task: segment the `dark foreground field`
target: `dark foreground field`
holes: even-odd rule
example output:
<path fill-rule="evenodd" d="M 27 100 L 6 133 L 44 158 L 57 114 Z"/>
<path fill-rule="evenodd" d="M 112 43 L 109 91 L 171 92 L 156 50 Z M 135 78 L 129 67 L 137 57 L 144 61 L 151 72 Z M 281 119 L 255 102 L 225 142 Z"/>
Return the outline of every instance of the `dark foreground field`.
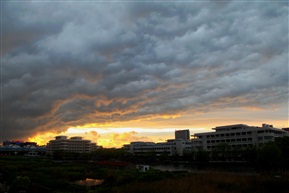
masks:
<path fill-rule="evenodd" d="M 169 178 L 163 179 L 159 181 L 147 182 L 134 182 L 121 186 L 112 188 L 110 192 L 121 193 L 129 192 L 148 193 L 281 193 L 285 193 L 289 192 L 288 178 L 267 176 L 249 176 L 237 174 L 218 172 L 204 172 L 206 173 L 191 174 L 186 176 L 175 178 Z"/>
<path fill-rule="evenodd" d="M 289 193 L 289 175 L 272 172 L 268 173 L 253 173 L 249 174 L 240 172 L 236 173 L 219 170 L 206 169 L 190 173 L 188 172 L 165 172 L 152 169 L 145 173 L 139 172 L 133 167 L 123 170 L 103 168 L 91 163 L 82 162 L 74 163 L 53 162 L 52 160 L 42 159 L 32 159 L 21 157 L 16 157 L 0 157 L 0 182 L 1 192 L 8 192 L 10 193 L 23 191 L 33 193 L 39 192 L 44 193 L 74 193 L 141 193 Z M 96 186 L 83 186 L 77 185 L 73 182 L 86 178 L 99 179 L 104 179 L 103 184 Z"/>

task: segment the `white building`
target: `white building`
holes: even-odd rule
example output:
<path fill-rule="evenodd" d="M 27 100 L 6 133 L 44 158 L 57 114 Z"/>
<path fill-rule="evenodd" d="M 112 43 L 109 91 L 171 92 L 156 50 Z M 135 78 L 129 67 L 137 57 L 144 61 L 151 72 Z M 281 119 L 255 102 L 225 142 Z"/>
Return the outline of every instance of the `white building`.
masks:
<path fill-rule="evenodd" d="M 190 138 L 190 135 L 189 130 L 176 130 L 175 133 L 175 139 L 171 139 L 164 142 L 155 143 L 151 142 L 132 142 L 128 145 L 124 145 L 124 148 L 134 155 L 153 154 L 158 156 L 165 155 L 172 156 L 177 155 L 181 156 L 186 152 L 192 151 L 192 143 L 189 138 Z"/>
<path fill-rule="evenodd" d="M 191 151 L 192 149 L 192 145 L 191 141 L 188 141 L 180 139 L 170 139 L 172 140 L 168 140 L 165 142 L 156 143 L 150 142 L 131 142 L 130 145 L 129 151 L 134 155 L 139 155 L 148 154 L 150 153 L 159 156 L 166 154 L 166 155 L 171 156 L 177 155 L 182 156 L 185 151 Z"/>
<path fill-rule="evenodd" d="M 147 172 L 149 169 L 149 165 L 136 165 L 136 169 L 141 172 Z"/>
<path fill-rule="evenodd" d="M 91 143 L 91 141 L 89 140 L 83 140 L 82 137 L 78 137 L 78 136 L 69 138 L 68 140 L 67 136 L 57 136 L 56 135 L 55 140 L 50 140 L 48 144 L 47 145 L 47 153 L 52 154 L 53 154 L 54 151 L 58 151 L 59 150 L 71 152 L 84 153 L 89 153 L 97 148 L 96 143 Z"/>
<path fill-rule="evenodd" d="M 198 133 L 194 134 L 192 140 L 187 140 L 181 139 L 187 135 L 188 130 L 176 131 L 175 134 L 175 139 L 168 140 L 165 142 L 158 143 L 148 142 L 131 142 L 130 144 L 124 145 L 125 149 L 134 155 L 138 155 L 149 154 L 160 156 L 165 154 L 169 156 L 177 155 L 182 156 L 186 152 L 194 151 L 203 150 L 211 152 L 220 144 L 228 144 L 234 151 L 234 148 L 240 149 L 244 149 L 248 147 L 259 146 L 263 144 L 268 142 L 273 141 L 278 137 L 289 136 L 289 132 L 284 129 L 274 128 L 272 125 L 264 124 L 260 127 L 250 126 L 243 124 L 237 124 L 235 125 L 220 126 L 213 128 L 214 132 Z"/>
<path fill-rule="evenodd" d="M 285 130 L 274 128 L 273 125 L 263 124 L 262 127 L 248 126 L 244 124 L 237 124 L 235 125 L 221 126 L 214 128 L 215 132 L 197 133 L 193 135 L 192 143 L 193 145 L 193 150 L 200 149 L 200 148 L 207 151 L 211 151 L 215 149 L 218 144 L 224 143 L 228 144 L 232 148 L 239 148 L 244 149 L 248 147 L 257 146 L 257 147 L 263 144 L 268 142 L 273 141 L 278 137 L 289 136 L 289 133 Z"/>

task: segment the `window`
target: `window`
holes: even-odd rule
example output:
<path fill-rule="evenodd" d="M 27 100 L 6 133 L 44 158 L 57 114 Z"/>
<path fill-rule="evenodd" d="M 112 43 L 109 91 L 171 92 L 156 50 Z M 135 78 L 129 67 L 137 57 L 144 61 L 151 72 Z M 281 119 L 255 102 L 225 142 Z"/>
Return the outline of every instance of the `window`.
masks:
<path fill-rule="evenodd" d="M 264 136 L 265 140 L 270 140 L 274 138 L 271 136 L 265 136 L 265 138 Z"/>

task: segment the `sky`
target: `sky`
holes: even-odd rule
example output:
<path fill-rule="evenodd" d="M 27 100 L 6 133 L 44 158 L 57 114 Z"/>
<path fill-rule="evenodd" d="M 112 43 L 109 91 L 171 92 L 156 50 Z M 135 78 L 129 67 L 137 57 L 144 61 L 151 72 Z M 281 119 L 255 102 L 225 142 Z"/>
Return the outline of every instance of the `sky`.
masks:
<path fill-rule="evenodd" d="M 1 141 L 12 140 L 35 141 L 42 145 L 53 139 L 56 135 L 81 136 L 105 147 L 119 147 L 132 141 L 163 141 L 174 138 L 174 130 L 189 129 L 191 134 L 210 131 L 213 127 L 239 123 L 256 126 L 267 123 L 279 128 L 288 127 L 288 1 L 150 1 L 96 1 L 2 0 L 1 6 Z"/>

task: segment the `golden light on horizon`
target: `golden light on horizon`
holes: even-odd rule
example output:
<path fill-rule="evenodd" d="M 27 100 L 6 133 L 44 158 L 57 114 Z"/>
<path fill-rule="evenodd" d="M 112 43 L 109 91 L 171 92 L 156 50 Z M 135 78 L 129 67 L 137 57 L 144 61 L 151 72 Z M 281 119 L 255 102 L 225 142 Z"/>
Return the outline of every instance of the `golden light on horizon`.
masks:
<path fill-rule="evenodd" d="M 41 145 L 45 145 L 49 140 L 53 140 L 57 135 L 65 135 L 69 137 L 75 136 L 79 136 L 92 141 L 103 147 L 122 147 L 122 145 L 135 141 L 141 141 L 162 142 L 168 139 L 174 138 L 174 130 L 189 129 L 191 134 L 212 131 L 211 129 L 217 126 L 237 124 L 244 124 L 252 126 L 260 126 L 264 123 L 271 124 L 278 128 L 282 128 L 289 127 L 288 119 L 277 119 L 274 117 L 263 116 L 262 112 L 270 111 L 267 109 L 262 111 L 257 108 L 247 108 L 239 108 L 223 109 L 221 113 L 218 111 L 213 111 L 206 113 L 197 113 L 190 115 L 189 113 L 181 116 L 174 115 L 166 116 L 159 116 L 135 120 L 124 122 L 116 122 L 104 124 L 90 123 L 80 126 L 71 127 L 64 131 L 58 133 L 54 132 L 38 133 L 28 138 L 29 141 L 34 141 Z"/>

